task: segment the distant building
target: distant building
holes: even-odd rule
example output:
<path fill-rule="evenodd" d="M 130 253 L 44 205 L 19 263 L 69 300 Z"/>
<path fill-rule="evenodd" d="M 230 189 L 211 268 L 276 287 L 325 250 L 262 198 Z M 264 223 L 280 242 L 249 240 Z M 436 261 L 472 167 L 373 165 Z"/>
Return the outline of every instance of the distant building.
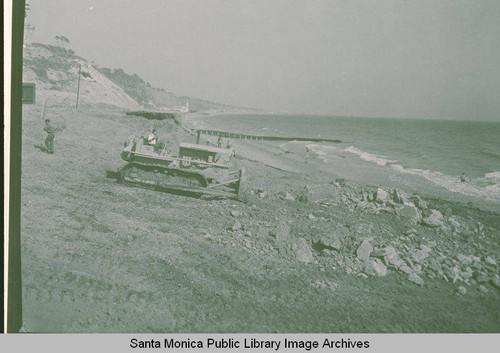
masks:
<path fill-rule="evenodd" d="M 189 104 L 187 101 L 185 106 L 176 106 L 172 107 L 172 111 L 185 113 L 189 112 Z"/>

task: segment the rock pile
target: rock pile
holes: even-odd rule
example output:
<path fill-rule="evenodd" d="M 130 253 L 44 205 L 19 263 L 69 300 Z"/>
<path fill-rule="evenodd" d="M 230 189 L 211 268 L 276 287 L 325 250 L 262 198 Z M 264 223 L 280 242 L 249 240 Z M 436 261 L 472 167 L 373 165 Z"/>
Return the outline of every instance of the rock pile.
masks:
<path fill-rule="evenodd" d="M 299 190 L 289 190 L 271 194 L 260 188 L 253 191 L 256 203 L 265 198 L 275 209 L 264 209 L 265 216 L 257 216 L 259 206 L 238 205 L 241 209 L 232 209 L 228 214 L 233 220 L 226 229 L 231 241 L 219 241 L 232 244 L 240 242 L 248 249 L 273 256 L 278 256 L 308 264 L 316 263 L 325 268 L 366 277 L 372 276 L 381 277 L 400 272 L 410 281 L 423 286 L 427 279 L 439 279 L 461 285 L 455 290 L 461 294 L 467 294 L 467 289 L 463 286 L 472 285 L 483 292 L 500 287 L 498 255 L 486 247 L 480 245 L 484 239 L 499 236 L 495 228 L 488 229 L 480 223 L 454 214 L 450 206 L 443 210 L 432 208 L 431 204 L 417 195 L 409 195 L 401 190 L 357 185 L 349 181 L 337 180 L 330 184 L 309 186 Z"/>

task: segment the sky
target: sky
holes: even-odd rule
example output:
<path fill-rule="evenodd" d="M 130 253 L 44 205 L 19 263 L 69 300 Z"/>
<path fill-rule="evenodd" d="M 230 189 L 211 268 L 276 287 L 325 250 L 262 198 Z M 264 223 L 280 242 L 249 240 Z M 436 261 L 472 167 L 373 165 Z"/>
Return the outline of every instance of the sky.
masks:
<path fill-rule="evenodd" d="M 55 35 L 63 35 L 71 41 L 70 47 L 79 55 L 102 66 L 124 69 L 129 74 L 135 73 L 154 86 L 168 89 L 179 95 L 186 95 L 235 105 L 260 108 L 268 111 L 343 116 L 455 119 L 500 121 L 500 1 L 424 0 L 413 1 L 393 0 L 365 1 L 349 0 L 117 0 L 26 0 L 30 5 L 27 21 L 36 28 L 28 37 L 29 41 L 55 44 Z"/>

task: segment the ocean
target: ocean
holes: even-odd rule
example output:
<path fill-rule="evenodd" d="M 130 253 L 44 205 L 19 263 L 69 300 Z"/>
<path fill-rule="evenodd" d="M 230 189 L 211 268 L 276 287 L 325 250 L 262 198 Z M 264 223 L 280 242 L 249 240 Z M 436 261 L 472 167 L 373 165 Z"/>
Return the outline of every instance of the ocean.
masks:
<path fill-rule="evenodd" d="M 500 208 L 500 122 L 490 122 L 439 120 L 376 118 L 356 118 L 296 115 L 222 115 L 204 119 L 203 126 L 226 131 L 262 135 L 340 139 L 343 143 L 328 143 L 294 142 L 303 145 L 340 176 L 374 184 L 396 185 L 414 191 L 424 191 L 434 196 L 439 195 L 467 201 L 468 198 Z M 287 148 L 291 143 L 284 143 L 282 148 Z"/>

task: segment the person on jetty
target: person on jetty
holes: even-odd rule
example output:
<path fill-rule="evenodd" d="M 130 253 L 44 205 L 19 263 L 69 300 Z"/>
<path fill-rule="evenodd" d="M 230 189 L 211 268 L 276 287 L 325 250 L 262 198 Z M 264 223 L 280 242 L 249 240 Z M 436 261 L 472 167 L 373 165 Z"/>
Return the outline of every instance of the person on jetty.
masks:
<path fill-rule="evenodd" d="M 223 144 L 223 141 L 221 136 L 219 136 L 217 142 L 217 146 L 218 148 L 222 148 Z"/>

